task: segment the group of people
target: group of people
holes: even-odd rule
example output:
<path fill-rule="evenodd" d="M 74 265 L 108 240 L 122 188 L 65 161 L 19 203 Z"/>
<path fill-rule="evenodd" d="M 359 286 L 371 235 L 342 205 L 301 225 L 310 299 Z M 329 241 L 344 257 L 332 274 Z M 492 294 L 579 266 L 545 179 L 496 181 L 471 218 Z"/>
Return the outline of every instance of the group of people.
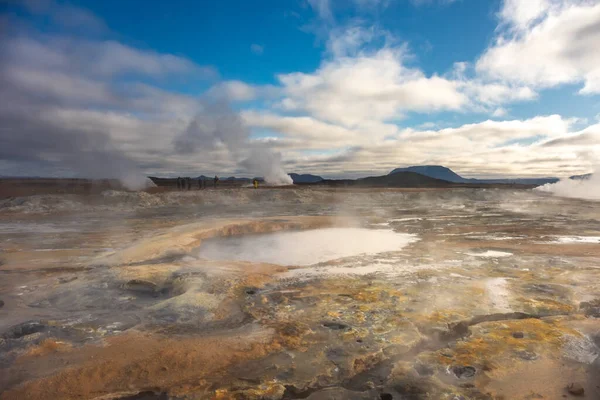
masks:
<path fill-rule="evenodd" d="M 192 183 L 193 179 L 189 177 L 178 177 L 176 180 L 176 185 L 178 190 L 192 190 Z M 200 176 L 197 180 L 198 191 L 206 188 L 206 180 Z M 218 175 L 213 178 L 213 187 L 216 188 L 219 181 Z"/>
<path fill-rule="evenodd" d="M 188 177 L 178 177 L 176 180 L 176 186 L 178 190 L 192 190 L 193 181 L 197 181 L 197 189 L 200 190 L 207 188 L 207 183 L 211 180 L 205 180 L 203 176 L 195 179 Z M 219 181 L 218 176 L 213 177 L 213 188 L 217 189 L 217 185 Z M 255 189 L 257 189 L 259 185 L 259 179 L 254 178 L 252 182 Z"/>

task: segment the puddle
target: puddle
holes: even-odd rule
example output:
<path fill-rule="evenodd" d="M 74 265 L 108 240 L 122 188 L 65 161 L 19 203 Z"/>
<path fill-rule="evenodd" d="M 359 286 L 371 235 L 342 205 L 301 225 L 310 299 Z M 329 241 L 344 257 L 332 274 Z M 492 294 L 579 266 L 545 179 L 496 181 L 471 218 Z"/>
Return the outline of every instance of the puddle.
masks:
<path fill-rule="evenodd" d="M 566 244 L 573 243 L 596 243 L 600 244 L 600 236 L 563 236 L 561 237 L 557 237 L 557 239 L 553 242 L 558 243 L 562 243 Z"/>
<path fill-rule="evenodd" d="M 499 251 L 498 251 L 489 250 L 484 252 L 478 253 L 465 253 L 468 255 L 477 257 L 490 258 L 495 258 L 512 256 L 513 254 L 512 253 Z"/>
<path fill-rule="evenodd" d="M 200 246 L 196 255 L 201 258 L 216 260 L 231 260 L 246 261 L 293 266 L 306 266 L 337 259 L 365 254 L 374 254 L 400 250 L 405 246 L 417 240 L 416 235 L 398 233 L 391 230 L 375 230 L 360 228 L 328 228 L 302 231 L 283 232 L 235 237 L 209 239 Z"/>

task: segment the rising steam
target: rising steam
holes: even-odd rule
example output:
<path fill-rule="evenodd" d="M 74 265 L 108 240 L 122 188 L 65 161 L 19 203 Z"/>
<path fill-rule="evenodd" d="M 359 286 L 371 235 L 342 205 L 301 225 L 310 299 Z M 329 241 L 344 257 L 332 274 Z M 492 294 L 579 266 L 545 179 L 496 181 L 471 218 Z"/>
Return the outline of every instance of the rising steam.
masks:
<path fill-rule="evenodd" d="M 282 165 L 281 154 L 261 144 L 251 142 L 249 130 L 240 116 L 230 108 L 226 102 L 208 102 L 203 105 L 202 111 L 191 121 L 187 127 L 173 142 L 175 150 L 181 154 L 200 153 L 225 149 L 233 161 L 242 168 L 250 173 L 264 177 L 266 182 L 273 185 L 279 185 L 292 184 L 292 180 L 284 171 Z"/>
<path fill-rule="evenodd" d="M 590 177 L 579 179 L 563 179 L 556 183 L 543 185 L 535 189 L 537 190 L 551 193 L 557 196 L 573 198 L 578 198 L 592 200 L 600 200 L 600 168 L 596 168 L 595 172 Z"/>
<path fill-rule="evenodd" d="M 267 183 L 274 185 L 283 185 L 292 184 L 293 182 L 291 178 L 283 169 L 282 165 L 281 154 L 273 151 L 267 148 L 255 148 L 250 151 L 249 156 L 239 164 L 245 168 L 263 177 Z"/>

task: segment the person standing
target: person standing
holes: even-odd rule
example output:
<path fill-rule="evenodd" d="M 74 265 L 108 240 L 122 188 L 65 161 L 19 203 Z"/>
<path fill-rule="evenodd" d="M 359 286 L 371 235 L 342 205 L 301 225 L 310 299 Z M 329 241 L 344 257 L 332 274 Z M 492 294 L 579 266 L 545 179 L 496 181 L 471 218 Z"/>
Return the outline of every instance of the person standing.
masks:
<path fill-rule="evenodd" d="M 215 189 L 217 188 L 217 184 L 219 180 L 218 176 L 215 175 L 213 182 L 214 187 Z"/>
<path fill-rule="evenodd" d="M 253 181 L 253 185 L 255 189 L 257 189 L 259 184 L 258 181 L 258 179 L 254 178 Z"/>

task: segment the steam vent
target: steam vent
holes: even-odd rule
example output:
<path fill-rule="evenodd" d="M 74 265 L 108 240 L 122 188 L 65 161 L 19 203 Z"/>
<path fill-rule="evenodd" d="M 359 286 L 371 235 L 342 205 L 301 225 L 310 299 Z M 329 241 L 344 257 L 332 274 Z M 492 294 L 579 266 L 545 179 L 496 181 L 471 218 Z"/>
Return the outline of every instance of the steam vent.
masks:
<path fill-rule="evenodd" d="M 0 399 L 416 399 L 600 399 L 600 210 L 594 202 L 556 197 L 529 190 L 492 189 L 396 190 L 383 189 L 342 191 L 310 188 L 260 189 L 156 193 L 107 191 L 97 195 L 44 195 L 3 200 L 0 210 L 1 275 L 0 342 Z"/>

